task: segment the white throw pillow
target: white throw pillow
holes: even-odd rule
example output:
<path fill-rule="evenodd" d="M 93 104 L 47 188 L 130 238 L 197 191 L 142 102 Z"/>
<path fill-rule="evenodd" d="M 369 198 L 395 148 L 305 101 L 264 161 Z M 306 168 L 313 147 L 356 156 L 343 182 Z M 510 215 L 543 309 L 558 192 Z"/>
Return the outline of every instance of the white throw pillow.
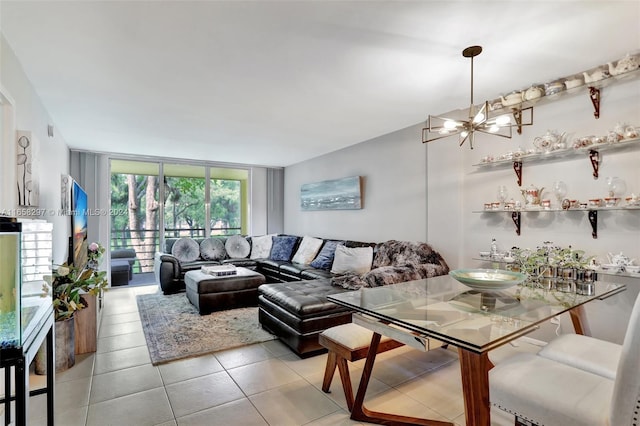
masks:
<path fill-rule="evenodd" d="M 363 247 L 349 248 L 343 245 L 337 245 L 334 260 L 331 272 L 337 274 L 344 274 L 349 273 L 362 275 L 370 271 L 371 269 L 373 258 L 373 247 Z"/>
<path fill-rule="evenodd" d="M 252 237 L 252 246 L 251 250 L 250 259 L 264 259 L 269 258 L 270 253 L 273 241 L 273 234 L 268 235 Z"/>
<path fill-rule="evenodd" d="M 302 241 L 292 260 L 293 263 L 307 264 L 311 263 L 322 246 L 323 241 L 324 240 L 307 236 L 304 236 Z"/>

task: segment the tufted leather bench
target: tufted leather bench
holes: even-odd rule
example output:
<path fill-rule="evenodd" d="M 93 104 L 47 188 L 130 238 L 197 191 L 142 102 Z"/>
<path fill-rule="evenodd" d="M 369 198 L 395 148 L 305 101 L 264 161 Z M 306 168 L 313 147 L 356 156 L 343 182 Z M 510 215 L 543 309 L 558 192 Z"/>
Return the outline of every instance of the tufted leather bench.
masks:
<path fill-rule="evenodd" d="M 311 356 L 327 350 L 319 344 L 318 337 L 321 332 L 331 327 L 351 322 L 351 311 L 327 300 L 326 296 L 347 291 L 343 287 L 332 286 L 329 279 L 317 279 L 313 280 L 267 284 L 261 285 L 258 289 L 259 320 L 263 327 L 277 336 L 295 352 L 302 357 Z"/>
<path fill-rule="evenodd" d="M 222 276 L 213 276 L 197 270 L 185 272 L 186 297 L 198 310 L 201 315 L 210 313 L 214 311 L 256 305 L 258 287 L 265 282 L 265 277 L 259 273 L 243 267 L 238 267 L 236 275 Z"/>

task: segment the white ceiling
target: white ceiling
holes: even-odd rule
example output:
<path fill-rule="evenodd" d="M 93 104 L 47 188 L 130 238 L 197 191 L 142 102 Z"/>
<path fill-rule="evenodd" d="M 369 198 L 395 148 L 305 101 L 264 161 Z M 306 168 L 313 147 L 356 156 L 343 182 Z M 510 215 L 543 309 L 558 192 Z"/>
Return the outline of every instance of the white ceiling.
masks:
<path fill-rule="evenodd" d="M 492 99 L 505 92 L 591 68 L 640 49 L 640 1 L 439 1 L 252 1 L 0 1 L 0 22 L 2 31 L 54 121 L 56 128 L 71 148 L 122 153 L 277 166 L 289 165 L 424 121 L 426 116 L 468 106 L 470 62 L 460 54 L 463 48 L 478 43 L 485 49 L 475 60 L 475 100 Z"/>

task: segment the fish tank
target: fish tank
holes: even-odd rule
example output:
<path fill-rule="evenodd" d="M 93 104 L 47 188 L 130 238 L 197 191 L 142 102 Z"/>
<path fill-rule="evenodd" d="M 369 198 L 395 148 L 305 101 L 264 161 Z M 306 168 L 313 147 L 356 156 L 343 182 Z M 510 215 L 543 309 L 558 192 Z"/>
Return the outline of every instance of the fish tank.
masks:
<path fill-rule="evenodd" d="M 14 218 L 0 217 L 0 349 L 7 349 L 21 346 L 22 342 L 21 299 L 20 287 L 21 283 L 21 233 L 22 225 Z"/>
<path fill-rule="evenodd" d="M 51 275 L 52 245 L 52 224 L 39 220 L 18 219 L 0 216 L 0 350 L 20 348 L 38 328 L 46 315 L 51 315 L 52 298 L 51 291 L 47 291 L 45 278 Z"/>

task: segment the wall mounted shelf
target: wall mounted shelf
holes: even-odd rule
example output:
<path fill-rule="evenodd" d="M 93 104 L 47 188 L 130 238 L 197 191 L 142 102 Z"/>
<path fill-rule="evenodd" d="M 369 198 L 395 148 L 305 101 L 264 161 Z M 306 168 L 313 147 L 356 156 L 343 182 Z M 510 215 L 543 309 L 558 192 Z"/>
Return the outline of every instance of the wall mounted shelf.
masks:
<path fill-rule="evenodd" d="M 524 164 L 543 164 L 552 162 L 583 158 L 587 157 L 592 165 L 594 179 L 597 179 L 599 175 L 599 167 L 602 159 L 600 153 L 608 151 L 623 151 L 632 150 L 640 148 L 640 138 L 634 138 L 630 139 L 624 139 L 615 143 L 602 143 L 580 148 L 568 148 L 561 150 L 557 150 L 546 153 L 535 153 L 522 155 L 515 159 L 511 158 L 479 163 L 472 165 L 482 170 L 504 168 L 512 166 L 516 175 L 518 186 L 522 186 L 522 172 Z"/>
<path fill-rule="evenodd" d="M 473 213 L 490 214 L 510 214 L 515 226 L 516 235 L 520 235 L 521 231 L 522 213 L 538 213 L 542 214 L 555 213 L 562 213 L 587 212 L 592 231 L 592 237 L 597 240 L 598 232 L 598 212 L 601 211 L 621 212 L 619 211 L 636 212 L 640 212 L 640 206 L 618 206 L 614 207 L 588 208 L 587 209 L 577 208 L 564 210 L 562 209 L 541 209 L 503 210 L 479 210 L 473 211 Z"/>
<path fill-rule="evenodd" d="M 596 119 L 600 117 L 600 98 L 601 90 L 608 86 L 629 80 L 640 78 L 640 69 L 631 71 L 612 76 L 593 82 L 587 83 L 549 95 L 544 96 L 531 100 L 495 109 L 490 111 L 492 116 L 517 112 L 533 106 L 541 106 L 558 100 L 567 97 L 573 97 L 583 94 L 587 94 L 594 108 L 594 116 Z"/>

